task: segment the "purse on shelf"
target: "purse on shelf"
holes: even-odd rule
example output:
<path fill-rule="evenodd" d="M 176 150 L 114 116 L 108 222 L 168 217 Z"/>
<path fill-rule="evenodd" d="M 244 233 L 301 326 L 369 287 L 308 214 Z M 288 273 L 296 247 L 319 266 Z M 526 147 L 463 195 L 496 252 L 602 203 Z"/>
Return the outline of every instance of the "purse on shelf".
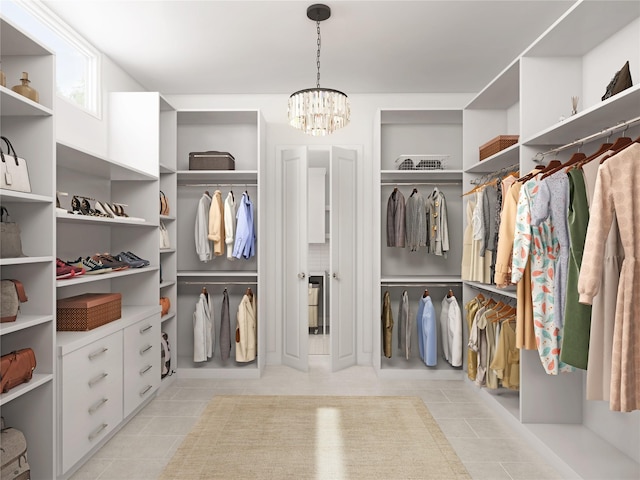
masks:
<path fill-rule="evenodd" d="M 9 258 L 24 257 L 21 240 L 19 225 L 15 222 L 11 222 L 9 212 L 4 206 L 0 206 L 0 258 Z"/>
<path fill-rule="evenodd" d="M 170 209 L 168 200 L 165 194 L 161 191 L 160 192 L 160 215 L 168 216 L 170 212 Z"/>
<path fill-rule="evenodd" d="M 407 158 L 402 156 L 395 160 L 395 162 L 398 170 L 414 170 L 415 166 L 413 161 L 411 158 Z"/>
<path fill-rule="evenodd" d="M 27 441 L 25 436 L 21 430 L 11 427 L 6 427 L 4 423 L 4 417 L 0 421 L 0 478 L 8 480 L 27 480 L 31 478 L 30 467 L 27 457 Z"/>
<path fill-rule="evenodd" d="M 0 188 L 10 190 L 22 192 L 31 192 L 31 188 L 27 166 L 27 162 L 22 158 L 17 155 L 13 146 L 7 137 L 1 135 L 1 138 L 7 146 L 7 154 L 0 148 L 1 165 L 0 180 Z"/>
<path fill-rule="evenodd" d="M 160 297 L 161 313 L 162 316 L 166 315 L 170 311 L 171 303 L 169 298 L 167 297 Z"/>
<path fill-rule="evenodd" d="M 615 95 L 632 86 L 632 80 L 628 60 L 624 65 L 614 76 L 608 85 L 605 93 L 600 100 L 605 100 L 610 97 Z"/>
<path fill-rule="evenodd" d="M 160 242 L 160 247 L 161 249 L 165 249 L 170 248 L 170 243 L 169 234 L 167 229 L 163 222 L 160 222 L 159 226 Z"/>
<path fill-rule="evenodd" d="M 34 351 L 30 348 L 25 348 L 0 356 L 0 392 L 4 393 L 17 386 L 30 380 L 36 367 L 36 359 Z"/>
<path fill-rule="evenodd" d="M 16 321 L 20 307 L 20 303 L 28 301 L 23 284 L 17 280 L 8 279 L 0 281 L 0 287 L 1 301 L 0 306 L 1 314 L 0 323 L 11 322 Z"/>

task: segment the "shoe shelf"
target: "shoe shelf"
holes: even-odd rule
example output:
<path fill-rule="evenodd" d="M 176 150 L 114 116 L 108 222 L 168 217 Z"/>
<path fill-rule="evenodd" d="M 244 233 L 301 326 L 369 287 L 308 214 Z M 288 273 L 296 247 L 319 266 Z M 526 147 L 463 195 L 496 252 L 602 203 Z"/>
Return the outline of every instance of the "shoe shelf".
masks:
<path fill-rule="evenodd" d="M 0 324 L 0 336 L 42 324 L 55 320 L 53 315 L 24 314 L 20 313 L 17 319 L 13 322 Z"/>
<path fill-rule="evenodd" d="M 15 265 L 29 264 L 40 263 L 52 262 L 54 258 L 51 256 L 34 256 L 32 257 L 24 257 L 6 258 L 0 259 L 0 266 Z"/>
<path fill-rule="evenodd" d="M 24 192 L 20 192 L 9 190 L 4 189 L 0 189 L 0 194 L 5 201 L 33 202 L 36 203 L 53 203 L 53 198 L 49 196 L 42 195 Z"/>
<path fill-rule="evenodd" d="M 62 222 L 87 222 L 100 224 L 119 225 L 133 226 L 154 227 L 158 228 L 158 225 L 148 221 L 141 221 L 128 219 L 127 217 L 116 218 L 108 217 L 99 217 L 88 215 L 80 215 L 69 213 L 58 212 L 56 214 L 57 219 Z"/>
<path fill-rule="evenodd" d="M 34 373 L 31 380 L 27 382 L 15 387 L 8 392 L 0 395 L 0 407 L 5 404 L 14 400 L 46 383 L 53 381 L 53 374 L 40 374 Z"/>
<path fill-rule="evenodd" d="M 33 101 L 17 93 L 6 87 L 0 86 L 0 104 L 2 104 L 2 116 L 52 116 L 53 112 L 50 108 Z"/>
<path fill-rule="evenodd" d="M 153 272 L 159 270 L 158 265 L 139 268 L 130 268 L 125 270 L 114 272 L 98 274 L 91 274 L 89 275 L 85 274 L 67 279 L 56 280 L 56 287 L 60 288 L 95 282 L 107 279 L 111 279 L 123 277 L 131 275 L 143 274 Z"/>

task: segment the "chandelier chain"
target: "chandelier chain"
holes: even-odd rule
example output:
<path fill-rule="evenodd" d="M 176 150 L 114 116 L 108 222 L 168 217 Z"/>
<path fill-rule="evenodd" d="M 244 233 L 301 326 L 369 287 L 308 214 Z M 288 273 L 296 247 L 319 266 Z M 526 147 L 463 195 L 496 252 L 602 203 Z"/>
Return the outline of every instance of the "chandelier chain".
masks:
<path fill-rule="evenodd" d="M 320 24 L 320 20 L 316 21 L 317 25 L 317 88 L 320 88 L 320 53 L 321 43 Z"/>

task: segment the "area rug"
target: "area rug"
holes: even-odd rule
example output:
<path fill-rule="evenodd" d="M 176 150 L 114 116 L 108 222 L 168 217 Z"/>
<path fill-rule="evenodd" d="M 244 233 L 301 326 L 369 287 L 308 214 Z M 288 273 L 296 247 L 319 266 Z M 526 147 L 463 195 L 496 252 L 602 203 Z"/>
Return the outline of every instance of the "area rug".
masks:
<path fill-rule="evenodd" d="M 215 396 L 165 468 L 160 478 L 164 480 L 215 479 L 316 479 L 372 480 L 415 479 L 470 479 L 467 471 L 420 398 L 395 396 L 384 397 L 280 396 Z"/>

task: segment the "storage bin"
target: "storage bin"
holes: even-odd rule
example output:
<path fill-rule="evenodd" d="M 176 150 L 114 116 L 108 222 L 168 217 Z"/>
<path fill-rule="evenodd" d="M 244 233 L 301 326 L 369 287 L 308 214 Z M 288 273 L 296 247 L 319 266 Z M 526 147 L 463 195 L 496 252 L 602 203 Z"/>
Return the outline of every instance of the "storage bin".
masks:
<path fill-rule="evenodd" d="M 58 331 L 87 331 L 121 318 L 121 311 L 122 297 L 120 293 L 88 293 L 80 295 L 57 300 L 57 310 L 56 323 Z"/>
<path fill-rule="evenodd" d="M 189 152 L 189 170 L 235 170 L 235 159 L 229 152 L 215 151 L 208 151 L 204 152 Z"/>
<path fill-rule="evenodd" d="M 482 160 L 491 156 L 517 143 L 519 138 L 519 135 L 499 135 L 486 143 L 479 147 L 479 159 Z"/>

